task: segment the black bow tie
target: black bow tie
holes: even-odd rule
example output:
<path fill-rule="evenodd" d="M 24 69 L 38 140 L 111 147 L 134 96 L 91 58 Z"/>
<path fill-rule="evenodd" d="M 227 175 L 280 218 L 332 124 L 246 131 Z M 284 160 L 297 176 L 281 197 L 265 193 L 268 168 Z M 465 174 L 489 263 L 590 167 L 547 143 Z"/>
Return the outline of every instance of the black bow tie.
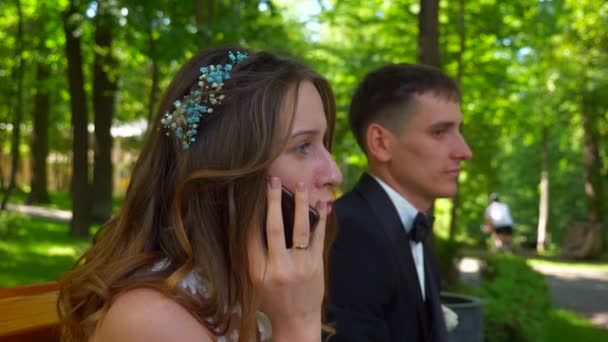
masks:
<path fill-rule="evenodd" d="M 432 230 L 432 227 L 434 219 L 432 216 L 429 217 L 419 212 L 414 219 L 412 228 L 409 233 L 410 239 L 416 243 L 425 241 L 428 236 Z"/>

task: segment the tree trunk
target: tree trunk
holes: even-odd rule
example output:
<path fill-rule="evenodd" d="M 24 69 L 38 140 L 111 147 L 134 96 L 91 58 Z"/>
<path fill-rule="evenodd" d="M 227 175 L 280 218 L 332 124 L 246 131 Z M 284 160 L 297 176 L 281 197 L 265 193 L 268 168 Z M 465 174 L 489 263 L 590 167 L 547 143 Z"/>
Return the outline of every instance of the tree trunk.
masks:
<path fill-rule="evenodd" d="M 0 192 L 1 190 L 4 194 L 5 189 L 4 172 L 4 171 L 1 164 L 3 163 L 0 163 Z M 0 150 L 0 160 L 3 159 L 3 154 Z M 0 142 L 3 142 L 4 139 L 3 138 Z M 2 209 L 1 206 L 1 202 L 0 205 L 0 210 Z M 9 109 L 10 111 L 10 107 L 9 105 Z"/>
<path fill-rule="evenodd" d="M 544 112 L 543 114 L 542 144 L 540 192 L 539 207 L 539 217 L 537 231 L 537 241 L 536 250 L 540 252 L 544 251 L 546 246 L 547 225 L 549 214 L 549 183 L 548 154 L 549 153 L 548 146 L 548 128 L 544 121 Z"/>
<path fill-rule="evenodd" d="M 231 2 L 231 6 L 233 10 L 233 21 L 235 25 L 234 30 L 235 33 L 236 31 L 235 43 L 239 44 L 238 43 L 241 39 L 242 34 L 241 31 L 241 7 L 242 5 L 241 0 L 232 0 Z"/>
<path fill-rule="evenodd" d="M 16 185 L 16 175 L 19 165 L 19 146 L 21 139 L 21 130 L 20 130 L 23 119 L 23 101 L 22 97 L 23 89 L 23 74 L 24 70 L 23 63 L 23 17 L 21 5 L 21 1 L 17 0 L 16 3 L 18 15 L 18 23 L 16 41 L 16 58 L 17 62 L 15 67 L 14 76 L 17 88 L 16 91 L 16 103 L 14 111 L 12 136 L 11 143 L 11 169 L 9 183 L 3 198 L 1 205 L 2 210 L 6 209 L 6 205 L 10 196 Z"/>
<path fill-rule="evenodd" d="M 104 222 L 108 220 L 112 212 L 113 171 L 112 162 L 112 143 L 111 128 L 114 112 L 114 103 L 117 86 L 117 76 L 114 72 L 116 63 L 113 57 L 111 44 L 113 39 L 113 34 L 112 30 L 113 20 L 106 1 L 98 1 L 98 11 L 95 20 L 95 54 L 93 72 L 94 77 L 93 92 L 93 101 L 95 132 L 93 180 L 93 203 L 91 213 L 93 220 Z"/>
<path fill-rule="evenodd" d="M 32 138 L 32 146 L 33 158 L 32 169 L 31 190 L 27 199 L 27 204 L 32 204 L 49 203 L 49 198 L 47 183 L 47 158 L 49 150 L 48 143 L 48 120 L 50 104 L 50 98 L 48 86 L 46 84 L 49 77 L 49 69 L 46 63 L 42 61 L 37 64 L 37 91 L 34 100 L 34 132 Z"/>
<path fill-rule="evenodd" d="M 195 18 L 200 35 L 201 38 L 202 48 L 206 48 L 210 46 L 212 41 L 212 35 L 211 28 L 214 18 L 215 4 L 215 0 L 194 0 L 195 10 Z"/>
<path fill-rule="evenodd" d="M 466 36 L 464 14 L 465 16 L 465 5 L 464 0 L 459 0 L 459 14 L 458 18 L 459 34 L 459 49 L 457 57 L 457 73 L 456 80 L 460 87 L 462 93 L 463 57 L 466 45 Z M 458 213 L 460 204 L 459 191 L 459 186 L 456 192 L 452 199 L 451 219 L 449 229 L 449 239 L 454 241 L 458 220 Z"/>
<path fill-rule="evenodd" d="M 439 37 L 438 14 L 438 0 L 420 0 L 421 10 L 419 14 L 419 30 L 417 56 L 418 63 L 439 67 Z M 433 215 L 434 211 L 434 202 L 427 212 L 429 215 Z M 434 239 L 434 234 L 431 234 L 431 239 Z"/>
<path fill-rule="evenodd" d="M 603 228 L 604 219 L 603 210 L 603 195 L 601 170 L 602 164 L 600 159 L 597 135 L 597 127 L 595 115 L 596 109 L 592 101 L 595 94 L 585 93 L 583 96 L 582 113 L 584 136 L 584 159 L 583 157 L 585 185 L 585 192 L 587 196 L 588 208 L 587 220 L 591 223 L 597 223 Z M 602 250 L 607 244 L 602 243 Z"/>
<path fill-rule="evenodd" d="M 439 48 L 439 24 L 438 20 L 439 6 L 438 0 L 420 0 L 421 9 L 419 15 L 419 30 L 417 56 L 418 63 L 426 64 L 431 66 L 440 67 Z"/>
<path fill-rule="evenodd" d="M 148 129 L 153 128 L 152 121 L 155 117 L 155 111 L 159 90 L 159 71 L 156 53 L 156 45 L 153 36 L 153 23 L 151 17 L 147 12 L 146 8 L 144 8 L 144 13 L 146 20 L 146 31 L 148 43 L 149 55 L 149 60 L 151 72 L 152 82 L 150 90 L 148 105 Z"/>
<path fill-rule="evenodd" d="M 64 29 L 66 40 L 66 53 L 68 68 L 68 78 L 70 97 L 70 104 L 72 115 L 71 121 L 73 136 L 73 166 L 72 177 L 70 186 L 72 195 L 72 218 L 70 232 L 71 236 L 88 236 L 90 224 L 90 188 L 88 178 L 88 116 L 86 102 L 86 94 L 84 88 L 84 77 L 82 67 L 82 59 L 79 35 L 75 33 L 79 25 L 79 12 L 72 0 L 64 15 Z"/>

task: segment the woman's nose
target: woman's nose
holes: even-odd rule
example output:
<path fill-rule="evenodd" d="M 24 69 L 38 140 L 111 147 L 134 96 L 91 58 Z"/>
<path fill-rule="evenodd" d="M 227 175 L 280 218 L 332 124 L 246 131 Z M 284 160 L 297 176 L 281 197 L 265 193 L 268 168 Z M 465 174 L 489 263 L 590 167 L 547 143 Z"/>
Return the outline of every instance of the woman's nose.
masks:
<path fill-rule="evenodd" d="M 319 180 L 319 186 L 324 187 L 331 187 L 331 188 L 339 186 L 342 183 L 343 179 L 342 173 L 338 167 L 336 162 L 328 151 L 324 151 L 322 175 Z"/>

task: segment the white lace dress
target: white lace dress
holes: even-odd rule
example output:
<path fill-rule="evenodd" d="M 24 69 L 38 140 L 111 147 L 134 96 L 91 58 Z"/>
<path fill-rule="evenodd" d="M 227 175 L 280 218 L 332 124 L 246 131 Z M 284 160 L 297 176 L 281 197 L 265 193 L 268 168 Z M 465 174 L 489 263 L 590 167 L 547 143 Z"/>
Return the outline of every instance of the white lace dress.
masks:
<path fill-rule="evenodd" d="M 197 274 L 194 270 L 179 283 L 180 287 L 194 295 L 200 294 L 207 299 L 209 295 L 209 290 L 202 277 Z M 258 333 L 261 342 L 271 341 L 272 335 L 272 331 L 269 318 L 261 311 L 256 312 L 256 317 Z M 239 338 L 239 330 L 234 326 L 238 326 L 238 322 L 240 321 L 241 312 L 240 307 L 235 307 L 232 311 L 234 318 L 227 334 L 216 338 L 218 342 L 236 342 Z M 168 266 L 168 261 L 161 261 L 152 266 L 152 272 L 161 270 Z"/>

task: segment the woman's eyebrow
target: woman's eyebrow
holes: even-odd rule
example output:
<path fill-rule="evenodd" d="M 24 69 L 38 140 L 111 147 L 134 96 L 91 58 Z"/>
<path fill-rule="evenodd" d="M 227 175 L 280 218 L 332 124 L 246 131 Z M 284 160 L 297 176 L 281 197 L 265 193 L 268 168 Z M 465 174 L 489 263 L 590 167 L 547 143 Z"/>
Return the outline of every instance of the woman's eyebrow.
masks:
<path fill-rule="evenodd" d="M 321 134 L 320 130 L 310 129 L 312 130 L 303 130 L 294 132 L 290 137 L 291 138 L 295 138 L 299 136 L 306 135 L 314 135 Z"/>

